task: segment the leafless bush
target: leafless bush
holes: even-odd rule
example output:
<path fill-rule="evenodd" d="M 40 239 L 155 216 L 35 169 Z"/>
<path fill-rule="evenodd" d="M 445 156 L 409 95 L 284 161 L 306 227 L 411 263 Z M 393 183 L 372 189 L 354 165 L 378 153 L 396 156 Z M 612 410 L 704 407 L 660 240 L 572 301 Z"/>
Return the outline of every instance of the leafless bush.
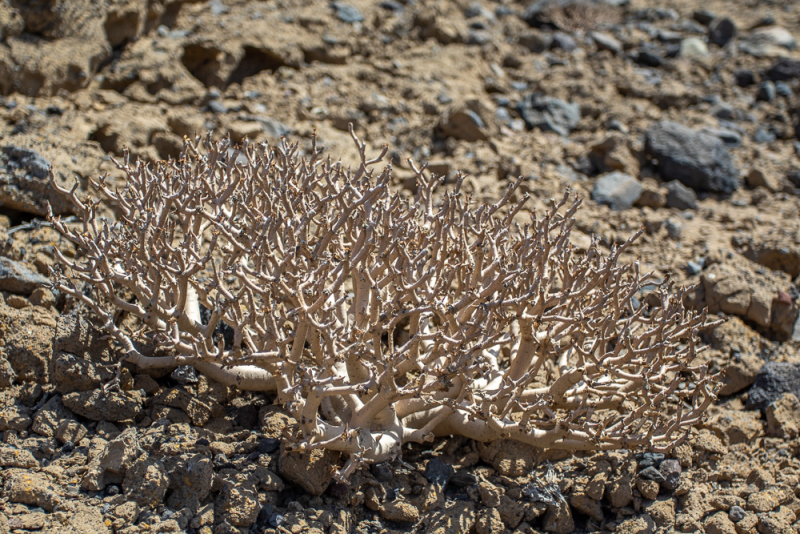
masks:
<path fill-rule="evenodd" d="M 459 434 L 483 441 L 509 438 L 542 447 L 578 450 L 646 447 L 665 451 L 680 441 L 715 398 L 715 381 L 703 365 L 695 365 L 698 329 L 709 326 L 705 313 L 693 314 L 682 307 L 683 291 L 662 283 L 640 304 L 642 285 L 653 283 L 637 264 L 622 264 L 619 257 L 640 233 L 605 256 L 594 242 L 585 252 L 577 252 L 568 239 L 580 201 L 566 195 L 540 216 L 534 213 L 521 225 L 526 196 L 517 199 L 517 181 L 496 204 L 474 206 L 458 185 L 434 199 L 434 188 L 442 183 L 416 167 L 418 191 L 413 202 L 390 190 L 391 167 L 374 170 L 387 151 L 369 160 L 363 143 L 351 132 L 361 156 L 356 170 L 319 156 L 315 143 L 308 158 L 300 157 L 297 144 L 231 146 L 227 140 L 187 142 L 179 160 L 148 165 L 126 159 L 117 165 L 128 175 L 124 189 L 114 191 L 101 180 L 95 185 L 123 214 L 115 223 L 95 215 L 99 201 L 83 201 L 67 190 L 83 222 L 77 228 L 51 217 L 56 228 L 81 250 L 77 260 L 58 254 L 65 269 L 55 274 L 57 287 L 92 309 L 126 353 L 126 361 L 145 368 L 190 364 L 219 381 L 248 390 L 276 391 L 278 401 L 298 420 L 302 434 L 295 449 L 326 448 L 349 453 L 349 461 L 338 475 L 347 476 L 361 461 L 381 461 L 399 454 L 402 443 L 427 441 L 438 435 Z M 152 358 L 135 349 L 137 337 L 160 346 L 172 355 Z M 232 334 L 227 340 L 219 333 L 223 322 Z M 211 312 L 202 320 L 201 305 Z"/>

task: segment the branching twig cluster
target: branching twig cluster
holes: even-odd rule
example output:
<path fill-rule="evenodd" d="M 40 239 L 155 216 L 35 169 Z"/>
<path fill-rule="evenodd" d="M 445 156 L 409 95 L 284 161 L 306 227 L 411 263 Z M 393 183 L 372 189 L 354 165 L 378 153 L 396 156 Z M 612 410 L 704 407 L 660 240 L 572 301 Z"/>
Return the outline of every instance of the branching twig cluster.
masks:
<path fill-rule="evenodd" d="M 67 190 L 83 223 L 76 227 L 51 218 L 56 228 L 82 251 L 78 260 L 59 256 L 66 272 L 57 275 L 57 288 L 92 308 L 133 363 L 143 368 L 191 364 L 219 381 L 246 389 L 277 391 L 278 400 L 298 419 L 302 433 L 297 449 L 324 448 L 347 452 L 351 459 L 340 474 L 345 477 L 362 461 L 378 461 L 394 456 L 405 442 L 423 442 L 437 435 L 460 434 L 482 441 L 510 438 L 538 446 L 573 449 L 672 448 L 714 400 L 714 380 L 696 360 L 698 330 L 709 324 L 704 313 L 695 316 L 681 306 L 683 292 L 663 283 L 641 303 L 641 288 L 654 282 L 634 264 L 622 264 L 619 257 L 639 233 L 604 256 L 596 243 L 578 254 L 568 240 L 580 202 L 566 194 L 541 216 L 534 213 L 520 226 L 526 196 L 516 202 L 518 182 L 511 185 L 498 203 L 476 207 L 457 185 L 436 199 L 433 190 L 442 183 L 416 167 L 418 192 L 412 202 L 390 190 L 391 167 L 374 170 L 387 151 L 370 160 L 361 141 L 351 132 L 361 155 L 356 170 L 319 156 L 315 143 L 308 157 L 301 157 L 297 144 L 230 146 L 229 141 L 188 141 L 179 160 L 148 165 L 126 159 L 117 165 L 128 176 L 124 189 L 114 191 L 101 180 L 96 186 L 122 213 L 115 223 L 96 216 L 98 201 L 82 200 Z M 136 349 L 136 335 L 172 351 L 170 356 L 148 357 Z M 126 327 L 125 316 L 138 319 L 138 331 Z M 232 337 L 219 334 L 224 323 Z"/>

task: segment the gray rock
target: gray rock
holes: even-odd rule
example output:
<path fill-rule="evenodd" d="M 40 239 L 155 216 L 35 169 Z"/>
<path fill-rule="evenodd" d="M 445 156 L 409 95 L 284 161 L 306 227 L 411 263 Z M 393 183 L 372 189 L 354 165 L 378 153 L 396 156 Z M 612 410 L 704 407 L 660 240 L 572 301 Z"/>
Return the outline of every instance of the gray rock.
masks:
<path fill-rule="evenodd" d="M 654 466 L 651 466 L 646 468 L 639 472 L 639 477 L 649 480 L 652 480 L 660 484 L 665 481 L 665 479 L 661 472 Z"/>
<path fill-rule="evenodd" d="M 619 54 L 622 50 L 623 44 L 610 33 L 595 31 L 590 33 L 590 36 L 600 50 L 606 50 L 610 51 L 614 54 Z"/>
<path fill-rule="evenodd" d="M 50 284 L 49 280 L 31 269 L 23 263 L 4 257 L 0 257 L 0 290 L 28 296 L 37 288 Z"/>
<path fill-rule="evenodd" d="M 364 16 L 358 8 L 340 1 L 332 1 L 330 4 L 333 9 L 336 16 L 343 22 L 350 23 L 362 22 L 364 20 Z"/>
<path fill-rule="evenodd" d="M 794 93 L 791 87 L 784 82 L 780 81 L 775 83 L 776 93 L 779 96 L 786 98 L 791 98 Z"/>
<path fill-rule="evenodd" d="M 555 32 L 552 37 L 552 41 L 551 48 L 556 49 L 561 49 L 567 52 L 571 52 L 577 48 L 577 44 L 574 38 L 568 34 L 561 32 Z"/>
<path fill-rule="evenodd" d="M 137 391 L 122 392 L 110 391 L 105 393 L 99 390 L 70 393 L 63 397 L 64 405 L 76 413 L 91 420 L 98 421 L 104 420 L 116 422 L 130 420 L 138 414 L 142 406 L 143 400 L 141 394 Z"/>
<path fill-rule="evenodd" d="M 686 273 L 691 276 L 698 274 L 702 271 L 702 265 L 698 264 L 699 263 L 692 261 L 688 261 L 685 267 Z"/>
<path fill-rule="evenodd" d="M 734 72 L 734 76 L 736 81 L 736 84 L 741 87 L 747 87 L 756 84 L 756 77 L 755 73 L 751 70 L 747 69 L 741 69 Z"/>
<path fill-rule="evenodd" d="M 768 79 L 776 82 L 779 81 L 786 81 L 800 78 L 800 60 L 796 59 L 784 58 L 777 61 L 765 72 L 764 76 Z"/>
<path fill-rule="evenodd" d="M 706 9 L 699 9 L 694 11 L 693 15 L 693 19 L 698 22 L 704 25 L 708 26 L 717 17 L 714 13 Z"/>
<path fill-rule="evenodd" d="M 560 135 L 567 136 L 573 130 L 580 120 L 581 114 L 579 105 L 575 103 L 568 103 L 562 100 L 539 93 L 528 94 L 518 105 L 517 109 L 530 131 L 538 127 L 543 131 L 554 131 Z"/>
<path fill-rule="evenodd" d="M 769 80 L 762 82 L 759 88 L 756 98 L 759 101 L 773 102 L 777 96 L 775 83 Z"/>
<path fill-rule="evenodd" d="M 718 138 L 692 129 L 681 124 L 669 121 L 661 121 L 648 128 L 645 137 L 645 152 L 658 160 L 662 180 L 677 180 L 694 190 L 729 193 L 739 188 L 739 173 L 724 143 Z"/>
<path fill-rule="evenodd" d="M 444 462 L 438 458 L 433 458 L 428 462 L 423 476 L 432 484 L 439 486 L 440 488 L 444 488 L 455 473 L 454 469 L 451 465 Z"/>
<path fill-rule="evenodd" d="M 748 397 L 745 409 L 752 410 L 765 410 L 769 404 L 775 401 L 784 393 L 792 393 L 800 398 L 800 363 L 768 362 L 760 370 L 753 385 L 748 392 Z"/>
<path fill-rule="evenodd" d="M 176 368 L 170 375 L 173 380 L 182 385 L 186 385 L 195 384 L 199 382 L 195 369 L 191 366 L 187 365 L 183 365 Z"/>
<path fill-rule="evenodd" d="M 729 519 L 735 523 L 737 523 L 745 518 L 746 514 L 745 510 L 741 506 L 735 505 L 730 508 L 728 515 L 729 515 Z"/>
<path fill-rule="evenodd" d="M 668 207 L 672 207 L 683 210 L 688 209 L 695 209 L 697 206 L 697 197 L 694 191 L 676 180 L 664 184 L 668 192 L 667 194 L 666 203 Z"/>
<path fill-rule="evenodd" d="M 635 178 L 622 172 L 616 171 L 603 175 L 596 180 L 592 193 L 592 199 L 599 203 L 608 205 L 615 211 L 623 210 L 632 207 L 643 191 L 643 185 Z"/>
<path fill-rule="evenodd" d="M 534 29 L 527 32 L 519 37 L 518 40 L 519 44 L 525 47 L 533 53 L 542 53 L 550 48 L 554 41 L 554 37 L 549 34 Z"/>
<path fill-rule="evenodd" d="M 757 29 L 739 43 L 739 49 L 743 52 L 758 57 L 776 57 L 785 54 L 786 50 L 794 50 L 797 46 L 797 41 L 789 31 L 776 25 Z"/>
<path fill-rule="evenodd" d="M 3 148 L 3 151 L 9 159 L 9 164 L 18 166 L 25 171 L 31 176 L 41 179 L 47 178 L 51 167 L 51 163 L 42 157 L 35 151 L 17 146 L 10 145 Z"/>
<path fill-rule="evenodd" d="M 742 142 L 742 135 L 735 130 L 727 128 L 704 128 L 701 132 L 717 137 L 722 140 L 725 145 L 731 148 L 735 148 L 741 146 Z"/>
<path fill-rule="evenodd" d="M 482 140 L 486 140 L 489 138 L 488 131 L 486 124 L 480 115 L 466 106 L 457 106 L 443 114 L 439 122 L 438 129 L 442 136 L 447 137 L 451 137 L 471 142 Z"/>
<path fill-rule="evenodd" d="M 664 225 L 667 231 L 669 238 L 678 241 L 680 240 L 682 233 L 683 225 L 678 221 L 674 219 L 670 218 L 665 221 Z"/>
<path fill-rule="evenodd" d="M 675 459 L 666 459 L 659 465 L 659 471 L 664 480 L 660 483 L 663 488 L 669 491 L 674 491 L 679 486 L 682 469 L 679 461 Z"/>
<path fill-rule="evenodd" d="M 712 22 L 709 28 L 710 31 L 709 36 L 710 41 L 721 47 L 724 46 L 736 36 L 737 32 L 737 28 L 734 22 L 728 18 L 718 18 Z"/>

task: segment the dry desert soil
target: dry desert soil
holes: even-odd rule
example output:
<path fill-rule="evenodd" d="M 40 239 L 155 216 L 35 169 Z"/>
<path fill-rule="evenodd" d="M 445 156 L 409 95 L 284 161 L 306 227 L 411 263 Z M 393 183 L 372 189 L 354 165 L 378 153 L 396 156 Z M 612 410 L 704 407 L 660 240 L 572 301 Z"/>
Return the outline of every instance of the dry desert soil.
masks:
<path fill-rule="evenodd" d="M 790 0 L 551 0 L 269 0 L 0 0 L 0 469 L 0 533 L 384 533 L 682 532 L 788 534 L 800 529 L 800 104 L 800 4 Z M 62 185 L 78 182 L 80 195 L 91 195 L 89 180 L 105 174 L 120 179 L 111 159 L 124 153 L 153 162 L 179 155 L 184 137 L 213 131 L 213 136 L 274 142 L 285 136 L 306 146 L 314 131 L 327 154 L 351 163 L 357 155 L 347 131 L 349 123 L 372 150 L 388 144 L 397 191 L 416 187 L 409 157 L 452 182 L 458 171 L 468 174 L 462 187 L 479 202 L 495 200 L 512 178 L 522 177 L 533 207 L 570 189 L 585 198 L 572 239 L 580 245 L 595 235 L 606 249 L 644 227 L 630 253 L 658 277 L 697 287 L 686 304 L 729 319 L 701 337 L 710 348 L 702 356 L 722 381 L 718 400 L 687 441 L 666 455 L 638 451 L 562 454 L 504 441 L 484 444 L 457 437 L 404 448 L 402 459 L 361 469 L 345 484 L 330 479 L 339 459 L 332 455 L 290 456 L 280 444 L 293 423 L 268 395 L 236 391 L 185 368 L 155 373 L 125 366 L 119 388 L 109 388 L 116 352 L 85 310 L 50 288 L 54 248 L 69 249 L 59 234 L 45 223 L 48 201 L 57 214 L 70 215 L 71 204 L 48 185 L 48 167 Z"/>

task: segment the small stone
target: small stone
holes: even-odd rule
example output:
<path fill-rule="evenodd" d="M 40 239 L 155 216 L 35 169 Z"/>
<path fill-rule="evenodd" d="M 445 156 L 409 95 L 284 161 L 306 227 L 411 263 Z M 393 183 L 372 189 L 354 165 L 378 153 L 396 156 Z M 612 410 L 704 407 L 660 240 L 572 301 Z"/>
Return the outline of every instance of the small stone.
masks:
<path fill-rule="evenodd" d="M 728 513 L 729 519 L 735 523 L 737 523 L 743 519 L 744 519 L 746 515 L 746 511 L 742 507 L 738 506 L 732 506 Z"/>
<path fill-rule="evenodd" d="M 707 46 L 705 42 L 699 38 L 695 37 L 690 37 L 683 40 L 680 45 L 679 51 L 679 55 L 681 58 L 694 59 L 706 57 L 709 54 Z"/>
<path fill-rule="evenodd" d="M 622 50 L 622 43 L 609 33 L 597 31 L 592 31 L 589 35 L 594 41 L 599 50 L 607 50 L 615 54 L 619 54 Z"/>
<path fill-rule="evenodd" d="M 577 44 L 574 38 L 568 34 L 558 31 L 553 34 L 552 39 L 552 43 L 551 47 L 554 49 L 561 49 L 567 52 L 571 52 L 577 48 Z"/>
<path fill-rule="evenodd" d="M 642 184 L 635 178 L 623 172 L 616 171 L 601 176 L 596 180 L 592 192 L 592 199 L 599 203 L 609 205 L 611 209 L 616 211 L 628 209 L 637 201 L 643 190 Z"/>
<path fill-rule="evenodd" d="M 693 261 L 689 261 L 686 265 L 685 270 L 688 275 L 693 276 L 699 274 L 702 270 L 702 265 L 699 264 Z"/>
<path fill-rule="evenodd" d="M 712 22 L 709 29 L 710 31 L 709 37 L 710 41 L 719 46 L 723 47 L 735 37 L 737 33 L 737 28 L 734 22 L 728 18 L 718 18 Z"/>
<path fill-rule="evenodd" d="M 697 205 L 697 196 L 694 191 L 677 180 L 673 180 L 665 184 L 667 191 L 666 202 L 667 206 L 682 210 L 691 209 L 696 209 Z"/>
<path fill-rule="evenodd" d="M 760 370 L 753 385 L 749 391 L 746 406 L 747 410 L 766 410 L 769 404 L 777 400 L 785 393 L 792 393 L 796 395 L 800 390 L 800 364 L 780 362 L 767 362 Z"/>
<path fill-rule="evenodd" d="M 27 296 L 40 287 L 51 283 L 47 278 L 39 274 L 30 268 L 24 263 L 16 261 L 6 257 L 0 256 L 0 290 L 19 295 Z"/>
<path fill-rule="evenodd" d="M 223 103 L 218 100 L 210 100 L 207 105 L 207 109 L 213 113 L 218 114 L 223 114 L 227 113 L 228 109 Z"/>
<path fill-rule="evenodd" d="M 170 376 L 173 380 L 182 385 L 186 385 L 195 384 L 199 382 L 196 372 L 194 367 L 187 365 L 176 367 Z"/>
<path fill-rule="evenodd" d="M 734 72 L 734 76 L 736 84 L 741 87 L 748 87 L 753 85 L 757 82 L 755 73 L 751 70 L 746 69 L 742 69 Z"/>
<path fill-rule="evenodd" d="M 554 37 L 547 33 L 533 29 L 518 37 L 518 43 L 534 53 L 542 53 L 548 50 L 553 45 Z"/>
<path fill-rule="evenodd" d="M 782 81 L 775 82 L 776 95 L 781 97 L 788 98 L 792 97 L 794 93 L 791 87 L 786 83 Z"/>
<path fill-rule="evenodd" d="M 664 479 L 661 485 L 666 491 L 674 491 L 679 486 L 680 482 L 681 472 L 682 472 L 680 462 L 675 459 L 667 459 L 662 462 L 659 468 L 659 470 Z"/>
<path fill-rule="evenodd" d="M 735 148 L 741 146 L 742 142 L 742 134 L 734 130 L 727 128 L 705 128 L 700 131 L 702 132 L 711 135 L 720 139 L 728 148 Z"/>
<path fill-rule="evenodd" d="M 390 502 L 383 503 L 380 509 L 381 516 L 386 520 L 402 522 L 417 522 L 421 516 L 416 506 L 403 499 L 396 499 Z"/>
<path fill-rule="evenodd" d="M 716 19 L 716 15 L 712 12 L 706 9 L 698 9 L 693 12 L 693 19 L 701 24 L 708 26 Z"/>
<path fill-rule="evenodd" d="M 123 483 L 123 488 L 128 499 L 136 502 L 141 508 L 154 508 L 162 503 L 169 485 L 169 481 L 162 462 L 145 453 L 137 459 L 126 473 Z"/>
<path fill-rule="evenodd" d="M 777 61 L 766 71 L 765 76 L 768 79 L 776 82 L 779 81 L 788 81 L 794 79 L 800 78 L 800 60 L 796 59 L 784 58 Z"/>
<path fill-rule="evenodd" d="M 775 83 L 769 80 L 762 82 L 759 88 L 756 98 L 759 101 L 773 102 L 777 96 Z"/>
<path fill-rule="evenodd" d="M 13 503 L 20 503 L 43 508 L 47 512 L 52 512 L 55 507 L 63 501 L 64 491 L 58 485 L 51 483 L 47 476 L 41 473 L 18 469 L 6 469 L 4 472 L 5 478 L 4 493 L 6 498 Z"/>
<path fill-rule="evenodd" d="M 638 478 L 636 485 L 638 490 L 639 490 L 643 497 L 649 500 L 654 500 L 658 497 L 660 486 L 658 482 L 654 480 L 650 480 L 642 478 Z M 650 469 L 656 470 L 651 467 Z"/>
<path fill-rule="evenodd" d="M 650 466 L 639 472 L 639 477 L 650 480 L 660 483 L 664 483 L 665 479 L 661 472 L 654 466 Z"/>
<path fill-rule="evenodd" d="M 19 449 L 15 447 L 10 447 L 0 444 L 0 467 L 11 468 L 19 468 L 28 469 L 36 467 L 39 467 L 39 463 L 30 451 L 25 449 Z"/>
<path fill-rule="evenodd" d="M 524 97 L 517 106 L 517 110 L 526 124 L 529 131 L 538 128 L 544 131 L 553 131 L 563 136 L 567 136 L 577 125 L 581 118 L 580 106 L 576 103 L 568 103 L 559 99 L 539 93 L 533 93 Z"/>
<path fill-rule="evenodd" d="M 441 488 L 445 488 L 455 472 L 452 466 L 444 462 L 437 457 L 432 459 L 427 463 L 424 474 L 423 476 L 432 484 L 434 484 Z"/>
<path fill-rule="evenodd" d="M 646 452 L 636 457 L 639 470 L 643 470 L 649 467 L 658 467 L 665 457 L 663 453 Z"/>
<path fill-rule="evenodd" d="M 360 10 L 354 6 L 340 1 L 332 1 L 330 4 L 334 11 L 336 16 L 343 22 L 350 23 L 364 22 L 364 17 Z"/>
<path fill-rule="evenodd" d="M 667 231 L 669 238 L 678 241 L 680 240 L 682 235 L 683 225 L 675 219 L 670 218 L 665 221 L 664 225 Z"/>

